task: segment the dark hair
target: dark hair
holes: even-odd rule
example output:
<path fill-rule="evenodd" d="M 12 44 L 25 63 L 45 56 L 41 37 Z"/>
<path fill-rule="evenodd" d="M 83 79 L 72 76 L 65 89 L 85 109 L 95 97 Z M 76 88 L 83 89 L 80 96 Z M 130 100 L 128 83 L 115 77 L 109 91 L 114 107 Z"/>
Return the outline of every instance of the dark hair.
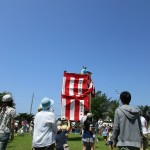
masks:
<path fill-rule="evenodd" d="M 146 120 L 149 121 L 150 119 L 150 107 L 146 112 Z"/>
<path fill-rule="evenodd" d="M 125 91 L 121 93 L 120 96 L 121 102 L 124 104 L 129 104 L 131 100 L 131 94 L 127 91 Z"/>
<path fill-rule="evenodd" d="M 88 115 L 86 114 L 89 113 L 89 110 L 85 110 L 84 113 L 84 115 Z"/>
<path fill-rule="evenodd" d="M 109 127 L 108 130 L 108 132 L 112 131 L 112 127 Z"/>
<path fill-rule="evenodd" d="M 12 107 L 14 107 L 14 103 L 12 99 L 11 101 L 5 102 L 7 105 L 7 106 Z"/>

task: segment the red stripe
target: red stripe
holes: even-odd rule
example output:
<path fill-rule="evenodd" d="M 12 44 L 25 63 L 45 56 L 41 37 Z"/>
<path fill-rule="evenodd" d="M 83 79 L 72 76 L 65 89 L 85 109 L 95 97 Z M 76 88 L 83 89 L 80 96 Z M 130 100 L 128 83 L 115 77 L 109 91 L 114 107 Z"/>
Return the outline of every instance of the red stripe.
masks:
<path fill-rule="evenodd" d="M 89 110 L 90 108 L 90 104 L 89 106 L 90 102 L 90 97 L 88 96 L 84 98 L 84 109 Z"/>
<path fill-rule="evenodd" d="M 66 99 L 66 108 L 65 117 L 70 118 L 70 99 Z"/>
<path fill-rule="evenodd" d="M 82 88 L 82 93 L 85 93 L 86 92 L 88 87 L 87 80 L 89 78 L 85 77 L 83 81 Z"/>
<path fill-rule="evenodd" d="M 84 100 L 84 109 L 89 110 L 90 108 L 90 96 L 88 95 L 92 94 L 96 94 L 95 93 L 94 89 L 95 90 L 94 86 L 91 88 L 89 88 L 90 82 L 92 82 L 92 80 L 88 75 L 84 75 L 71 73 L 64 73 L 64 77 L 66 77 L 66 82 L 64 86 L 65 90 L 65 92 L 63 96 L 62 94 L 62 98 L 65 98 L 66 100 L 65 112 L 65 117 L 69 118 L 70 120 L 70 100 L 72 99 L 76 99 L 75 102 L 75 108 L 74 119 L 75 121 L 79 121 L 79 110 L 80 100 Z M 72 96 L 69 95 L 69 89 L 70 79 L 71 77 L 75 78 L 74 83 L 74 95 Z M 84 95 L 77 96 L 78 92 L 78 90 L 79 78 L 83 78 L 82 87 L 82 94 Z"/>
<path fill-rule="evenodd" d="M 77 100 L 75 100 L 75 117 L 74 115 L 75 120 L 79 120 L 79 106 L 80 102 Z"/>

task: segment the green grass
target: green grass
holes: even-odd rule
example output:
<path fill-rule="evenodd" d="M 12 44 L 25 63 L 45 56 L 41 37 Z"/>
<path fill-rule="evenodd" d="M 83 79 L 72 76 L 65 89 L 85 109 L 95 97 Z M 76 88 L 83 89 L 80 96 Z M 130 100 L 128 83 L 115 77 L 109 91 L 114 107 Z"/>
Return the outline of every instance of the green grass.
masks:
<path fill-rule="evenodd" d="M 28 133 L 27 133 L 23 136 L 15 136 L 14 140 L 8 143 L 7 150 L 31 150 L 32 140 L 32 136 Z M 79 134 L 69 134 L 68 143 L 70 147 L 70 150 L 82 150 L 82 145 L 81 138 Z M 109 147 L 104 144 L 104 141 L 103 141 L 101 136 L 98 136 L 99 141 L 95 143 L 95 150 L 109 150 Z M 118 149 L 113 149 L 116 150 Z M 150 146 L 149 149 L 150 150 Z"/>
<path fill-rule="evenodd" d="M 5 150 L 31 150 L 32 141 L 32 137 L 29 133 L 25 133 L 25 135 L 23 136 L 15 136 L 13 141 L 10 141 L 7 146 L 7 149 Z"/>

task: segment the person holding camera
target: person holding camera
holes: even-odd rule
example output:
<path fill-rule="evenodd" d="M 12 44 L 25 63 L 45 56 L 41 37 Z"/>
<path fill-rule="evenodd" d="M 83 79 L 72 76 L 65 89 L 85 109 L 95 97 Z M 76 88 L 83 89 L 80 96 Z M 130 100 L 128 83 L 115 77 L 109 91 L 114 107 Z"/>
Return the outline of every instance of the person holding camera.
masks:
<path fill-rule="evenodd" d="M 69 119 L 63 117 L 62 120 L 58 120 L 57 124 L 57 128 L 56 143 L 56 150 L 69 150 L 69 145 L 67 143 L 67 133 L 69 132 L 70 128 L 70 123 Z M 67 125 L 66 123 L 67 120 Z M 65 125 L 64 123 L 65 121 Z"/>
<path fill-rule="evenodd" d="M 93 114 L 92 113 L 88 113 L 87 116 L 86 120 L 84 122 L 83 133 L 82 138 L 83 146 L 83 150 L 89 150 L 87 149 L 94 150 L 94 141 L 95 143 L 93 135 L 94 128 L 93 127 L 92 120 Z"/>
<path fill-rule="evenodd" d="M 38 112 L 35 116 L 34 121 L 34 127 L 33 138 L 32 142 L 33 148 L 35 150 L 54 150 L 55 144 L 55 138 L 57 130 L 57 128 L 55 120 L 55 115 L 54 113 L 50 111 L 50 106 L 51 108 L 52 103 L 51 99 L 50 99 L 46 97 L 41 100 L 41 102 L 42 110 Z"/>

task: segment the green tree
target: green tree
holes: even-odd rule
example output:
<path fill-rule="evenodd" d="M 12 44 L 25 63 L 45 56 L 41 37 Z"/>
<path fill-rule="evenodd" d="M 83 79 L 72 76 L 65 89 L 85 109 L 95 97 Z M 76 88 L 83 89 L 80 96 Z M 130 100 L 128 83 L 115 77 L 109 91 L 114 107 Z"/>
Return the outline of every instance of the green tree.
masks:
<path fill-rule="evenodd" d="M 25 120 L 29 123 L 32 121 L 30 120 L 33 120 L 34 115 L 32 114 L 23 113 L 19 113 L 15 118 L 15 120 L 18 120 L 19 122 L 20 123 Z"/>
<path fill-rule="evenodd" d="M 108 111 L 109 101 L 111 99 L 107 98 L 106 94 L 104 94 L 100 91 L 97 91 L 96 94 L 95 98 L 92 98 L 91 101 L 91 111 L 94 115 L 94 117 L 97 121 L 99 118 L 104 119 L 107 117 L 108 113 L 107 109 Z"/>
<path fill-rule="evenodd" d="M 141 105 L 137 107 L 141 110 L 142 110 L 143 115 L 145 118 L 146 114 L 146 112 L 149 108 L 150 110 L 150 106 L 146 105 L 147 106 L 144 106 Z"/>
<path fill-rule="evenodd" d="M 108 109 L 108 113 L 109 119 L 110 117 L 113 121 L 114 119 L 114 113 L 118 106 L 119 106 L 119 102 L 116 100 L 111 100 L 109 103 Z"/>

